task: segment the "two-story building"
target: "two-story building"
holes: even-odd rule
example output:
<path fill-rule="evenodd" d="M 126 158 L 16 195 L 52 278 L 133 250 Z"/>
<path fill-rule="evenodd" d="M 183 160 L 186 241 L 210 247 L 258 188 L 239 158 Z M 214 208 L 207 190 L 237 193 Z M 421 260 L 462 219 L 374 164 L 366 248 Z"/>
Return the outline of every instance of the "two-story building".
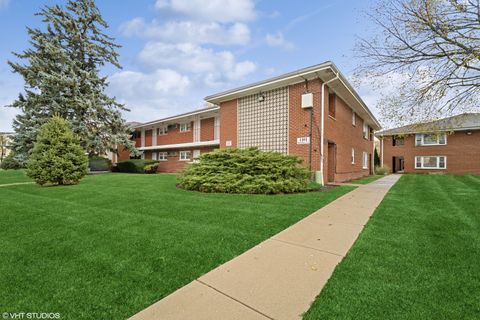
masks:
<path fill-rule="evenodd" d="M 200 154 L 218 148 L 238 148 L 257 147 L 263 150 L 276 151 L 301 157 L 305 166 L 315 173 L 318 182 L 346 181 L 373 173 L 374 130 L 381 129 L 378 121 L 346 79 L 332 62 L 327 62 L 209 96 L 204 99 L 214 106 L 185 114 L 136 125 L 134 137 L 137 147 L 144 152 L 143 157 L 160 161 L 159 171 L 164 172 L 178 171 Z M 120 150 L 119 159 L 125 159 L 130 156 Z"/>
<path fill-rule="evenodd" d="M 480 173 L 480 113 L 466 113 L 430 122 L 414 124 L 379 132 L 375 135 L 380 139 L 380 155 L 382 166 L 388 166 L 394 172 L 426 173 L 437 172 L 465 174 L 463 173 Z"/>

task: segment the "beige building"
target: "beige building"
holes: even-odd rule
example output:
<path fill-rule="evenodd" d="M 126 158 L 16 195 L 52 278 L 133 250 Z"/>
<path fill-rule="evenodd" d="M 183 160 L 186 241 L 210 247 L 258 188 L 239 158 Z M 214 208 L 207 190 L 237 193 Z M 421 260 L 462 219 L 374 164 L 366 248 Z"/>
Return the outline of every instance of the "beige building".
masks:
<path fill-rule="evenodd" d="M 10 151 L 11 140 L 12 142 L 13 133 L 7 132 L 0 132 L 0 162 L 2 162 L 4 158 L 8 156 L 11 150 Z"/>

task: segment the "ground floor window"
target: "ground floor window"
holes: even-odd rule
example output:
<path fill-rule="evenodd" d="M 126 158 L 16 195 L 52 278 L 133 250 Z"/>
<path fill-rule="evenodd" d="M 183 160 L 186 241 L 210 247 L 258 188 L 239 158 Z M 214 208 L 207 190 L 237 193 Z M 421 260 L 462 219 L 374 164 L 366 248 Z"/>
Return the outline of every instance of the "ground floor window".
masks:
<path fill-rule="evenodd" d="M 186 161 L 191 159 L 191 151 L 180 151 L 180 158 L 178 158 L 182 161 Z"/>
<path fill-rule="evenodd" d="M 369 161 L 368 153 L 367 152 L 363 152 L 363 169 L 368 169 Z"/>
<path fill-rule="evenodd" d="M 447 157 L 443 156 L 416 156 L 415 159 L 415 168 L 418 169 L 446 169 L 446 167 Z"/>
<path fill-rule="evenodd" d="M 354 148 L 352 148 L 351 153 L 351 164 L 355 164 L 355 152 Z"/>
<path fill-rule="evenodd" d="M 167 161 L 168 159 L 168 153 L 166 152 L 158 152 L 158 160 L 161 161 Z"/>

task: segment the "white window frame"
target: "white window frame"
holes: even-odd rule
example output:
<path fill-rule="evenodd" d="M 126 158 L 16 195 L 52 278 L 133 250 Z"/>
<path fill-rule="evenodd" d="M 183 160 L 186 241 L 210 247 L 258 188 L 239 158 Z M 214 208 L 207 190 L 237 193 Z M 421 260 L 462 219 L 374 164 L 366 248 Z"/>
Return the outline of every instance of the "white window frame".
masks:
<path fill-rule="evenodd" d="M 364 151 L 362 155 L 362 168 L 365 169 L 369 169 L 369 160 L 368 153 Z"/>
<path fill-rule="evenodd" d="M 163 127 L 158 127 L 157 130 L 157 135 L 166 135 L 168 132 L 168 126 L 161 126 Z"/>
<path fill-rule="evenodd" d="M 180 132 L 186 132 L 191 131 L 191 122 L 187 122 L 185 123 L 181 123 L 180 126 Z"/>
<path fill-rule="evenodd" d="M 352 125 L 355 126 L 356 126 L 356 114 L 352 109 Z"/>
<path fill-rule="evenodd" d="M 447 156 L 415 156 L 414 160 L 415 162 L 415 169 L 432 170 L 446 170 L 447 168 Z M 437 159 L 437 163 L 436 167 L 425 167 L 424 164 L 424 158 L 426 158 L 427 157 L 431 158 L 435 158 Z M 444 158 L 444 167 L 440 167 L 440 158 Z M 416 164 L 419 162 L 420 162 L 421 166 L 420 167 Z M 418 161 L 418 158 L 420 158 L 420 161 Z"/>
<path fill-rule="evenodd" d="M 447 137 L 446 133 L 439 133 L 441 134 L 436 134 L 437 140 L 436 138 L 436 143 L 425 143 L 425 136 L 427 135 L 431 136 L 435 134 L 416 134 L 415 137 L 415 145 L 418 146 L 430 146 L 447 145 Z M 444 143 L 440 143 L 441 137 L 443 137 Z M 420 136 L 420 142 L 419 144 L 418 139 Z"/>
<path fill-rule="evenodd" d="M 179 160 L 182 161 L 190 161 L 191 159 L 191 151 L 180 151 L 179 154 Z M 186 158 L 185 155 L 188 155 Z"/>
<path fill-rule="evenodd" d="M 365 122 L 363 122 L 363 135 L 364 139 L 367 139 L 368 141 L 369 137 L 369 127 L 367 123 Z"/>
<path fill-rule="evenodd" d="M 168 152 L 164 151 L 160 152 L 158 152 L 158 161 L 168 161 Z"/>
<path fill-rule="evenodd" d="M 355 150 L 352 146 L 351 153 L 351 164 L 355 164 Z"/>

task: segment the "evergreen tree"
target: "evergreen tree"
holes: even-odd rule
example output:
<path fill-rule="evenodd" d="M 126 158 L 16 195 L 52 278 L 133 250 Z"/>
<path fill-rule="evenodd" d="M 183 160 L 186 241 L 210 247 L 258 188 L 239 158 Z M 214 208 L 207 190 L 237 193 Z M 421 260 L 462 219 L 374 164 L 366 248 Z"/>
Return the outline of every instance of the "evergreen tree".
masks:
<path fill-rule="evenodd" d="M 374 167 L 379 167 L 380 165 L 380 159 L 377 148 L 374 148 Z"/>
<path fill-rule="evenodd" d="M 86 175 L 88 158 L 80 144 L 78 137 L 74 134 L 69 123 L 63 118 L 58 116 L 54 116 L 40 128 L 37 139 L 30 157 L 27 163 L 27 175 L 36 181 L 39 185 L 52 184 L 65 185 L 72 184 L 76 184 Z"/>
<path fill-rule="evenodd" d="M 53 115 L 57 114 L 71 123 L 73 130 L 80 138 L 81 146 L 91 155 L 101 155 L 108 151 L 114 151 L 117 144 L 121 144 L 134 153 L 138 153 L 131 142 L 129 129 L 121 115 L 121 110 L 129 110 L 104 92 L 108 85 L 107 78 L 100 75 L 100 68 L 106 65 L 112 65 L 120 69 L 117 51 L 119 47 L 114 40 L 103 32 L 108 26 L 102 17 L 93 0 L 69 0 L 65 8 L 57 5 L 44 7 L 38 14 L 46 25 L 45 31 L 35 28 L 27 28 L 32 47 L 15 55 L 21 62 L 8 61 L 14 72 L 21 75 L 25 82 L 25 92 L 11 105 L 22 110 L 14 121 L 14 129 L 16 133 L 13 146 L 19 161 L 26 161 L 31 151 L 40 127 Z"/>

